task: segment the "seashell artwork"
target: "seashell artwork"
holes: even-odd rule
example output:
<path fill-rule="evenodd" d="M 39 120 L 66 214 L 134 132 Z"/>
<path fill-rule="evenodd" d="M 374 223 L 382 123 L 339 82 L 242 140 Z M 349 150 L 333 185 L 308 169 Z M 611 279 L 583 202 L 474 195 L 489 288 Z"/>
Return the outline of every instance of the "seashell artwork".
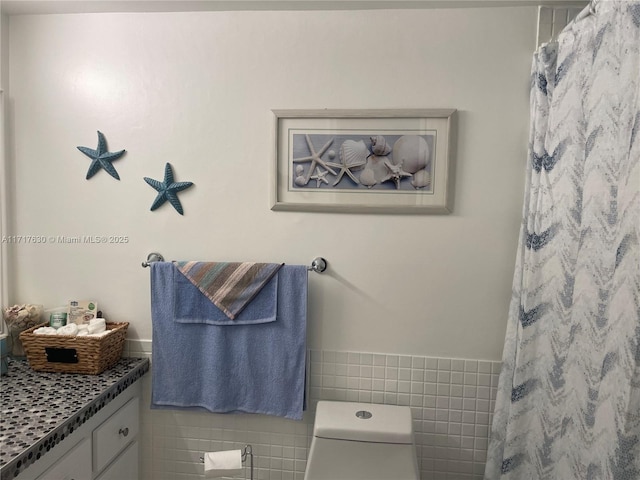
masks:
<path fill-rule="evenodd" d="M 428 135 L 409 134 L 402 132 L 385 131 L 384 135 L 352 132 L 342 134 L 298 133 L 293 134 L 293 146 L 291 184 L 294 188 L 346 189 L 404 190 L 408 192 L 431 188 L 432 182 L 432 146 L 436 139 L 430 140 Z"/>
<path fill-rule="evenodd" d="M 304 174 L 304 167 L 301 165 L 296 165 L 295 170 L 296 176 L 294 180 L 295 185 L 299 186 L 303 186 L 307 183 Z"/>
<path fill-rule="evenodd" d="M 390 161 L 389 157 L 383 156 L 371 155 L 367 160 L 364 170 L 361 175 L 361 183 L 362 181 L 362 175 L 365 171 L 370 170 L 373 177 L 374 183 L 369 185 L 374 185 L 380 183 L 387 175 L 389 171 L 385 163 Z"/>
<path fill-rule="evenodd" d="M 347 140 L 342 143 L 340 150 L 340 159 L 345 166 L 351 166 L 364 165 L 367 159 L 369 152 L 363 140 L 358 141 L 352 140 Z"/>
<path fill-rule="evenodd" d="M 334 141 L 334 138 L 329 138 L 327 142 L 317 152 L 309 134 L 305 134 L 304 137 L 308 150 L 310 154 L 303 157 L 293 159 L 293 163 L 310 163 L 309 169 L 304 179 L 304 184 L 298 183 L 298 178 L 295 179 L 295 185 L 302 186 L 307 184 L 311 178 L 312 173 L 313 173 L 318 165 L 321 166 L 333 175 L 337 175 L 337 172 L 332 169 L 332 167 L 338 166 L 331 162 L 326 162 L 322 157 Z"/>
<path fill-rule="evenodd" d="M 413 174 L 426 167 L 430 159 L 430 149 L 425 139 L 420 136 L 414 135 L 406 135 L 399 138 L 395 143 L 393 147 L 393 157 L 395 165 L 402 162 L 404 171 Z"/>
<path fill-rule="evenodd" d="M 324 170 L 319 167 L 316 167 L 316 172 L 315 174 L 310 176 L 310 179 L 316 180 L 316 187 L 319 188 L 321 184 L 322 183 L 329 184 L 328 180 L 326 178 L 328 171 Z"/>
<path fill-rule="evenodd" d="M 345 174 L 356 184 L 360 183 L 358 179 L 353 173 L 354 170 L 359 170 L 365 165 L 369 152 L 364 142 L 364 141 L 347 140 L 342 143 L 340 150 L 340 157 L 341 165 L 331 163 L 331 166 L 341 167 L 341 170 L 332 186 L 335 186 L 340 182 Z"/>
<path fill-rule="evenodd" d="M 366 168 L 361 172 L 360 177 L 360 183 L 365 186 L 369 188 L 370 188 L 377 184 L 378 182 L 376 181 L 374 171 L 371 169 Z"/>
<path fill-rule="evenodd" d="M 391 180 L 395 183 L 396 189 L 400 189 L 400 184 L 403 178 L 407 177 L 411 177 L 411 174 L 403 170 L 403 165 L 401 160 L 399 164 L 395 164 L 388 160 L 384 162 L 384 163 L 387 168 L 387 173 L 384 178 L 381 179 L 380 183 Z"/>
<path fill-rule="evenodd" d="M 431 174 L 427 169 L 423 169 L 414 173 L 412 178 L 410 182 L 412 186 L 416 189 L 430 187 L 431 183 Z"/>
<path fill-rule="evenodd" d="M 417 213 L 450 213 L 453 199 L 451 189 L 454 180 L 452 158 L 454 137 L 450 138 L 449 130 L 457 125 L 454 116 L 456 110 L 440 108 L 435 109 L 409 108 L 384 109 L 379 107 L 380 100 L 374 94 L 371 98 L 372 108 L 368 110 L 354 110 L 318 108 L 309 110 L 271 110 L 275 120 L 275 160 L 272 164 L 270 196 L 273 210 L 325 212 L 365 212 L 410 214 Z M 371 33 L 380 35 L 384 32 Z"/>
<path fill-rule="evenodd" d="M 386 156 L 390 153 L 392 149 L 390 145 L 389 146 L 385 137 L 381 135 L 378 135 L 370 137 L 371 143 L 371 150 L 374 155 L 382 156 Z"/>

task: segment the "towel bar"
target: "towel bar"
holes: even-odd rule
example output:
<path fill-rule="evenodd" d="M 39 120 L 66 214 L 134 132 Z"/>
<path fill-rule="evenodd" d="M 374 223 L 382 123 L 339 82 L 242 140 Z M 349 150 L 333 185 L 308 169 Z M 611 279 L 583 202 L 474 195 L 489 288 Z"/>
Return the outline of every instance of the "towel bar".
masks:
<path fill-rule="evenodd" d="M 327 269 L 328 263 L 323 257 L 315 257 L 308 268 L 306 270 L 311 271 L 318 273 L 323 273 Z M 152 252 L 147 256 L 147 260 L 142 263 L 142 267 L 149 267 L 151 263 L 158 261 L 163 262 L 165 258 L 160 254 L 156 252 Z"/>
<path fill-rule="evenodd" d="M 317 273 L 321 273 L 325 271 L 327 267 L 327 262 L 324 258 L 320 257 L 316 257 L 312 262 L 310 267 L 308 267 L 308 270 L 313 271 Z"/>
<path fill-rule="evenodd" d="M 249 456 L 250 466 L 250 480 L 254 480 L 253 465 L 253 457 L 252 446 L 251 444 L 247 444 L 242 450 L 241 459 L 242 457 L 242 462 L 245 463 L 247 458 L 247 456 Z M 201 456 L 200 457 L 200 462 L 204 464 L 204 455 L 203 455 Z"/>
<path fill-rule="evenodd" d="M 157 261 L 164 261 L 164 259 L 162 255 L 158 253 L 154 252 L 152 252 L 147 256 L 147 260 L 143 262 L 142 263 L 142 267 L 149 267 L 150 263 Z"/>

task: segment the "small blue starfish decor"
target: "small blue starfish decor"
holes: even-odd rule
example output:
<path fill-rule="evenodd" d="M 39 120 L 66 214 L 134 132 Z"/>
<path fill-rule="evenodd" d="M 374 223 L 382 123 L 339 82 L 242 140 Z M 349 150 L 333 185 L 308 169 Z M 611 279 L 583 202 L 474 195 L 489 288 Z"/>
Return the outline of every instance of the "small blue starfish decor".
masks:
<path fill-rule="evenodd" d="M 158 194 L 150 209 L 152 211 L 156 209 L 168 200 L 178 213 L 183 214 L 183 209 L 176 193 L 193 186 L 193 182 L 174 182 L 174 178 L 171 165 L 166 162 L 164 178 L 164 183 L 147 177 L 143 179 L 158 192 Z"/>
<path fill-rule="evenodd" d="M 102 168 L 113 177 L 118 180 L 121 180 L 117 172 L 111 163 L 121 157 L 126 151 L 122 150 L 117 152 L 108 152 L 105 137 L 99 130 L 98 133 L 98 145 L 96 150 L 81 146 L 77 147 L 80 151 L 92 159 L 92 161 L 85 179 L 89 179 L 94 175 Z"/>

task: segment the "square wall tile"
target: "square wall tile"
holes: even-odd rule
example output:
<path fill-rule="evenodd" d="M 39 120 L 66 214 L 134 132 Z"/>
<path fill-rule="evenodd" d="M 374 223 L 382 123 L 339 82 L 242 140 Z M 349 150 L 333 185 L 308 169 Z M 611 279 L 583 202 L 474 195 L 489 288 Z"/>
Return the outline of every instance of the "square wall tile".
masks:
<path fill-rule="evenodd" d="M 149 445 L 141 456 L 141 478 L 145 480 L 201 480 L 201 466 L 199 456 L 202 452 L 241 448 L 249 442 L 253 448 L 256 480 L 302 480 L 312 437 L 316 403 L 320 400 L 329 400 L 400 405 L 411 407 L 421 480 L 437 479 L 482 480 L 489 432 L 501 363 L 483 360 L 324 350 L 309 350 L 309 384 L 308 411 L 300 422 L 259 415 L 219 415 L 195 412 L 161 411 L 144 410 L 143 415 L 142 443 Z M 152 355 L 151 343 L 128 341 L 127 351 L 131 356 Z"/>

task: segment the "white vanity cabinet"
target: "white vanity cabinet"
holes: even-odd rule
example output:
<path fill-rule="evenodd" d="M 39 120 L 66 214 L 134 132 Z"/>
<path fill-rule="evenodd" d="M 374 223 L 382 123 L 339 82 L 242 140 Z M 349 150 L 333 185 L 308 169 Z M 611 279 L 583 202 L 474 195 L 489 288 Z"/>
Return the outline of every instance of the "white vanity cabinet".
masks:
<path fill-rule="evenodd" d="M 48 452 L 21 473 L 15 480 L 138 480 L 138 448 L 139 414 L 141 390 L 140 381 L 136 381 L 97 411 L 72 433 L 58 443 Z"/>
<path fill-rule="evenodd" d="M 91 450 L 91 442 L 89 438 L 84 438 L 70 450 L 43 474 L 37 480 L 72 480 L 89 479 L 92 475 Z"/>
<path fill-rule="evenodd" d="M 136 453 L 137 451 L 137 440 L 139 428 L 139 398 L 135 397 L 130 400 L 107 420 L 97 428 L 93 430 L 93 463 L 94 471 L 100 472 L 115 459 L 117 459 L 116 463 L 127 464 L 129 469 L 132 467 L 131 462 L 124 458 L 118 460 L 118 457 L 122 454 L 132 441 L 136 443 Z M 136 455 L 135 472 L 128 472 L 126 475 L 117 477 L 122 480 L 133 480 L 137 479 L 137 457 Z"/>

